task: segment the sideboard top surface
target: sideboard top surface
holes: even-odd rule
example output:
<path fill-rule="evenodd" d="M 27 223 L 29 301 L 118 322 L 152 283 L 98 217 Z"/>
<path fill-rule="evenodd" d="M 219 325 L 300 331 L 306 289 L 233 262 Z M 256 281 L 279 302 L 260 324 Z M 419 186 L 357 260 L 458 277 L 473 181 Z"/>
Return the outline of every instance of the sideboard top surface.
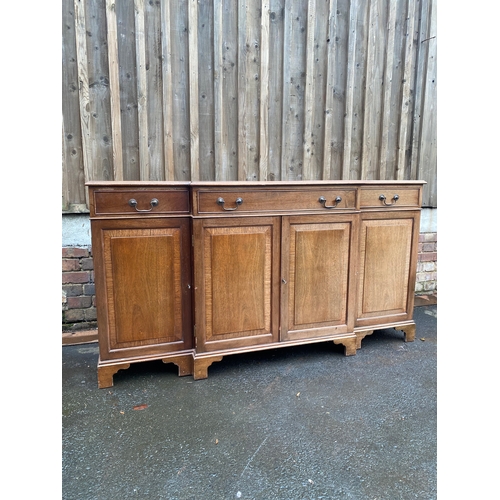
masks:
<path fill-rule="evenodd" d="M 308 180 L 306 181 L 196 181 L 192 182 L 188 181 L 90 181 L 85 184 L 89 187 L 121 187 L 125 186 L 136 187 L 144 187 L 148 186 L 159 187 L 217 187 L 278 187 L 285 186 L 289 187 L 322 186 L 328 185 L 351 186 L 361 187 L 362 186 L 378 186 L 383 185 L 420 186 L 427 183 L 423 180 Z"/>

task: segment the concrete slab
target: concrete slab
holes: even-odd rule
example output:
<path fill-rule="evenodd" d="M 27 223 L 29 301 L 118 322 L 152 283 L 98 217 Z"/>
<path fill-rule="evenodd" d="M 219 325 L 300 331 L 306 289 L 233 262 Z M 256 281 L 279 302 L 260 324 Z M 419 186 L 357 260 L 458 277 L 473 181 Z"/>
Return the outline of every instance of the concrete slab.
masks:
<path fill-rule="evenodd" d="M 432 305 L 436 305 L 437 303 L 437 292 L 433 293 L 432 293 L 425 295 L 416 295 L 414 301 L 415 308 L 416 307 Z"/>
<path fill-rule="evenodd" d="M 362 347 L 355 356 L 344 357 L 342 346 L 326 343 L 229 356 L 209 367 L 209 379 L 196 381 L 189 377 L 177 378 L 177 367 L 160 362 L 142 363 L 115 374 L 113 388 L 98 390 L 96 371 L 98 353 L 97 344 L 62 346 L 62 498 L 68 500 L 93 499 L 194 499 L 198 500 L 253 499 L 372 499 L 435 499 L 437 495 L 436 463 L 437 407 L 436 360 L 437 342 L 437 305 L 415 308 L 416 341 L 404 344 L 403 333 L 390 329 L 378 331 L 363 340 Z"/>

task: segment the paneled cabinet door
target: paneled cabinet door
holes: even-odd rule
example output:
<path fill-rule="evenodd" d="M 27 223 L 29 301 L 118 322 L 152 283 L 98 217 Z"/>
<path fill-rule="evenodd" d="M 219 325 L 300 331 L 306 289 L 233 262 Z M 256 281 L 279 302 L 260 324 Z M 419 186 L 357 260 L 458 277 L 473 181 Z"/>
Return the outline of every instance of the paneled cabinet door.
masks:
<path fill-rule="evenodd" d="M 356 247 L 357 231 L 357 216 L 340 214 L 319 216 L 297 216 L 283 217 L 282 242 L 283 240 L 281 293 L 282 303 L 281 340 L 296 340 L 348 332 L 353 330 L 353 295 L 349 293 L 355 283 L 350 264 L 354 259 L 353 251 Z"/>
<path fill-rule="evenodd" d="M 197 352 L 203 352 L 238 348 L 274 342 L 278 341 L 279 317 L 279 245 L 280 229 L 278 217 L 264 217 L 246 218 L 230 217 L 214 219 L 197 219 L 193 221 L 195 254 L 194 264 L 195 280 L 195 308 L 196 346 Z"/>
<path fill-rule="evenodd" d="M 413 312 L 419 230 L 420 212 L 394 212 L 389 216 L 384 213 L 363 214 L 361 222 L 360 231 L 359 279 L 357 297 L 357 315 L 356 326 L 368 326 L 397 321 L 406 321 L 412 319 Z"/>
<path fill-rule="evenodd" d="M 93 221 L 93 240 L 97 243 L 95 259 L 99 264 L 96 269 L 96 285 L 98 289 L 98 312 L 100 351 L 101 360 L 167 353 L 192 348 L 190 237 L 190 219 L 163 218 L 145 221 L 133 220 Z"/>

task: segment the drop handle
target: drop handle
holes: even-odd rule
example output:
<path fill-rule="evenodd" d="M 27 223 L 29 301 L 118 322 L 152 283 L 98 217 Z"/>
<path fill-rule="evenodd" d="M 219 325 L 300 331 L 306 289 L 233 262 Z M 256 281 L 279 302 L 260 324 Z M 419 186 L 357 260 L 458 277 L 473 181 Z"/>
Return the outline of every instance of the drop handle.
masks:
<path fill-rule="evenodd" d="M 221 197 L 220 196 L 217 200 L 217 204 L 222 206 L 223 210 L 228 211 L 232 211 L 237 210 L 239 206 L 243 203 L 243 199 L 240 197 L 238 197 L 235 201 L 236 207 L 232 208 L 227 208 L 224 206 L 225 202 L 225 200 Z"/>
<path fill-rule="evenodd" d="M 148 212 L 153 211 L 151 210 L 159 204 L 159 203 L 158 199 L 154 198 L 150 201 L 150 204 L 151 208 L 147 209 L 138 209 L 137 206 L 137 201 L 134 199 L 129 199 L 128 204 L 132 207 L 138 212 Z"/>
<path fill-rule="evenodd" d="M 335 199 L 335 204 L 333 205 L 326 205 L 326 198 L 323 196 L 321 196 L 318 201 L 323 204 L 323 207 L 327 209 L 331 209 L 336 207 L 342 200 L 343 199 L 339 196 L 338 195 Z"/>
<path fill-rule="evenodd" d="M 393 203 L 387 203 L 386 201 L 386 197 L 383 193 L 379 196 L 379 200 L 381 200 L 385 206 L 391 206 L 397 204 L 395 203 L 399 200 L 399 196 L 400 195 L 396 194 L 392 197 Z"/>

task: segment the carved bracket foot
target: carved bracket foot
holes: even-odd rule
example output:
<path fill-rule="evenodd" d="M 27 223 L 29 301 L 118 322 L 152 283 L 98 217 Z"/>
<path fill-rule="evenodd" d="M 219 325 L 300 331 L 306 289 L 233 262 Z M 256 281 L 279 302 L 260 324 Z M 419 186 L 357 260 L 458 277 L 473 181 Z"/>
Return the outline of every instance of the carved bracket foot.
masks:
<path fill-rule="evenodd" d="M 116 365 L 102 366 L 98 367 L 98 388 L 107 388 L 113 386 L 113 376 L 120 370 L 127 369 L 130 367 L 130 363 L 123 363 L 125 364 Z"/>
<path fill-rule="evenodd" d="M 356 348 L 359 349 L 361 348 L 361 343 L 364 338 L 368 335 L 370 335 L 375 331 L 373 330 L 365 330 L 367 331 L 355 332 L 356 336 Z"/>
<path fill-rule="evenodd" d="M 191 355 L 185 356 L 170 357 L 162 359 L 163 363 L 167 364 L 171 363 L 175 364 L 178 368 L 178 377 L 185 376 L 193 374 L 193 359 Z"/>
<path fill-rule="evenodd" d="M 216 356 L 212 357 L 194 359 L 194 380 L 204 379 L 208 378 L 208 368 L 212 363 L 220 361 L 223 359 L 223 356 Z"/>
<path fill-rule="evenodd" d="M 344 352 L 345 356 L 351 356 L 356 354 L 357 346 L 357 338 L 355 337 L 350 337 L 352 338 L 337 339 L 333 340 L 334 344 L 340 344 L 344 345 Z"/>
<path fill-rule="evenodd" d="M 404 341 L 407 342 L 413 342 L 415 339 L 416 325 L 414 324 L 410 324 L 412 325 L 407 325 L 396 327 L 395 326 L 395 330 L 402 331 L 404 334 Z"/>

